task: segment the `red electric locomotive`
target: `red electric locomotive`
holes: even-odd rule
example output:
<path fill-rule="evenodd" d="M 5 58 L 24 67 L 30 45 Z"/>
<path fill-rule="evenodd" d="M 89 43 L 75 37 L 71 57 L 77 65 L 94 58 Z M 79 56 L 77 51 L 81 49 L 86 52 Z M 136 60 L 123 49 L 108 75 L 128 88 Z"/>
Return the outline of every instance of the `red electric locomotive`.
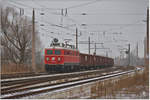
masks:
<path fill-rule="evenodd" d="M 91 55 L 87 54 L 79 53 L 79 51 L 72 45 L 60 43 L 59 44 L 57 39 L 54 39 L 51 45 L 51 48 L 49 48 L 45 49 L 45 68 L 47 72 L 64 72 L 77 71 L 81 70 L 96 69 L 102 68 L 109 67 L 113 66 L 114 62 L 114 60 L 113 59 L 108 57 L 100 56 L 93 54 L 94 55 L 90 54 Z"/>
<path fill-rule="evenodd" d="M 58 40 L 56 39 L 54 39 L 51 45 L 51 48 L 49 48 L 45 49 L 45 68 L 47 72 L 53 72 L 51 71 L 62 72 L 67 72 L 72 70 L 76 71 L 74 70 L 77 70 L 77 66 L 79 66 L 79 51 L 75 49 L 76 48 L 72 45 L 66 44 L 61 43 L 63 44 L 58 43 Z"/>

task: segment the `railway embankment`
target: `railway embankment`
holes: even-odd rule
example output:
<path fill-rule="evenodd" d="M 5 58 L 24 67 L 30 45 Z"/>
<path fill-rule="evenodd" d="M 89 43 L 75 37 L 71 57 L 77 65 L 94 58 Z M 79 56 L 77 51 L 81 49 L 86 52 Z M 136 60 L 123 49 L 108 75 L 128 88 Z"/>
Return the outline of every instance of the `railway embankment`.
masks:
<path fill-rule="evenodd" d="M 148 93 L 149 93 L 148 89 L 148 75 L 147 70 L 144 70 L 144 68 L 141 68 L 137 67 L 139 68 L 135 71 L 131 73 L 125 74 L 115 77 L 109 78 L 102 80 L 97 81 L 75 86 L 67 88 L 60 89 L 52 92 L 49 92 L 33 96 L 25 97 L 26 98 L 36 98 L 41 99 L 48 98 L 52 99 L 65 98 L 86 98 L 93 98 L 98 99 L 103 98 L 112 99 L 116 98 L 121 99 L 133 98 L 134 99 L 139 98 L 143 99 L 144 98 L 149 98 Z"/>

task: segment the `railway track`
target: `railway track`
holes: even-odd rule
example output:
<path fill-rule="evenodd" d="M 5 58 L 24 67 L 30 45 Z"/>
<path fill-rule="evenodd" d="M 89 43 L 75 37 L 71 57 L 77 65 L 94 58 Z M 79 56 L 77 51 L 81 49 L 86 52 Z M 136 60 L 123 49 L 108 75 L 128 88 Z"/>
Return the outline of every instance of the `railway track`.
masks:
<path fill-rule="evenodd" d="M 3 74 L 1 75 L 1 79 L 5 79 L 16 78 L 27 77 L 31 77 L 32 76 L 33 77 L 34 76 L 47 75 L 47 73 L 37 73 L 39 74 L 31 73 L 17 73 L 13 74 Z"/>
<path fill-rule="evenodd" d="M 38 80 L 43 81 L 41 80 L 52 81 L 57 79 L 61 79 L 64 78 L 62 79 L 66 78 L 84 76 L 82 75 L 86 76 L 84 75 L 90 75 L 94 73 L 106 72 L 120 69 L 120 68 L 116 67 L 118 68 L 110 68 L 98 70 L 93 70 L 80 72 L 68 73 L 55 74 L 49 75 L 42 75 L 38 76 L 26 77 L 17 78 L 3 79 L 1 81 L 1 86 L 4 87 L 2 86 L 7 86 L 19 84 L 23 83 L 23 84 L 28 82 L 32 80 L 33 81 L 40 81 Z M 121 70 L 122 69 L 124 68 L 121 68 Z"/>
<path fill-rule="evenodd" d="M 95 70 L 97 71 L 92 71 L 80 72 L 74 73 L 62 74 L 50 75 L 46 75 L 38 77 L 31 77 L 25 78 L 9 79 L 1 80 L 1 87 L 2 85 L 1 91 L 8 90 L 10 90 L 21 87 L 34 84 L 37 84 L 49 81 L 55 81 L 56 79 L 60 80 L 61 79 L 66 79 L 79 77 L 88 75 L 89 76 L 94 74 L 92 73 L 100 75 L 101 74 L 105 72 L 109 72 L 105 70 Z M 109 71 L 119 70 L 117 69 L 119 68 L 113 68 L 109 69 Z"/>
<path fill-rule="evenodd" d="M 30 84 L 29 80 L 26 84 L 21 83 L 23 84 L 18 84 L 18 88 L 17 85 L 13 85 L 11 84 L 10 86 L 3 88 L 2 88 L 1 92 L 2 96 L 1 97 L 6 99 L 19 98 L 23 97 L 37 94 L 46 92 L 55 90 L 68 87 L 76 85 L 82 84 L 93 81 L 96 79 L 98 80 L 101 79 L 112 77 L 119 75 L 125 74 L 130 72 L 131 71 L 121 72 L 125 70 L 121 70 L 117 72 L 116 69 L 116 68 L 113 69 L 114 73 L 113 74 L 111 73 L 106 74 L 108 75 L 103 75 L 105 71 L 101 71 L 101 74 L 94 75 L 96 76 L 86 77 L 78 78 L 75 80 L 70 80 L 59 83 L 50 83 L 49 84 L 50 80 L 46 80 L 42 82 L 43 81 L 36 82 L 38 81 L 33 81 L 34 83 L 31 82 Z M 67 77 L 68 80 L 70 78 L 66 76 L 65 76 L 61 78 Z M 130 70 L 134 71 L 132 67 Z M 68 74 L 72 76 L 74 74 Z M 89 74 L 90 72 L 88 74 L 88 76 L 91 75 Z M 69 84 L 70 85 L 65 85 L 65 84 Z M 74 75 L 77 77 L 80 77 L 78 76 Z M 79 73 L 75 73 L 78 74 L 79 76 Z M 81 72 L 80 75 L 82 75 Z M 96 74 L 95 71 L 94 73 Z M 74 78 L 76 77 L 71 77 Z M 59 77 L 58 79 L 60 80 Z M 98 73 L 98 70 L 97 72 Z M 100 70 L 99 72 L 100 73 Z M 89 81 L 86 81 L 87 80 Z"/>

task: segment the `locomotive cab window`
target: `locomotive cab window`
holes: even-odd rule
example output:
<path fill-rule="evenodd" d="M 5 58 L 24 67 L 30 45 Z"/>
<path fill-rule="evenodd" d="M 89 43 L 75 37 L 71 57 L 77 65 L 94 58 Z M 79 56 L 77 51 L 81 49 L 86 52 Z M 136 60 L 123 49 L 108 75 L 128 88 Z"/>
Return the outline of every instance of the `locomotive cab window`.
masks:
<path fill-rule="evenodd" d="M 47 50 L 47 54 L 49 55 L 53 54 L 53 50 Z"/>
<path fill-rule="evenodd" d="M 62 54 L 61 53 L 61 51 L 59 50 L 55 50 L 55 54 L 58 55 Z"/>

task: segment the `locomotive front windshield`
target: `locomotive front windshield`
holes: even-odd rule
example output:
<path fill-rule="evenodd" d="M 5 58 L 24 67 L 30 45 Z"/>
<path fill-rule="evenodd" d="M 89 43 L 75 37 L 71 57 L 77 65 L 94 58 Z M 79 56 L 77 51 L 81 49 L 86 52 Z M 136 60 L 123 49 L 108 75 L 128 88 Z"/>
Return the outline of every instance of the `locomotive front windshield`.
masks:
<path fill-rule="evenodd" d="M 55 50 L 55 54 L 58 55 L 62 54 L 61 53 L 61 51 L 59 50 Z"/>
<path fill-rule="evenodd" d="M 49 55 L 53 54 L 53 50 L 47 50 L 47 54 Z"/>
<path fill-rule="evenodd" d="M 61 51 L 59 50 L 46 50 L 46 54 L 49 55 L 55 54 L 56 55 L 61 55 Z M 54 52 L 53 53 L 53 51 L 54 51 Z"/>

